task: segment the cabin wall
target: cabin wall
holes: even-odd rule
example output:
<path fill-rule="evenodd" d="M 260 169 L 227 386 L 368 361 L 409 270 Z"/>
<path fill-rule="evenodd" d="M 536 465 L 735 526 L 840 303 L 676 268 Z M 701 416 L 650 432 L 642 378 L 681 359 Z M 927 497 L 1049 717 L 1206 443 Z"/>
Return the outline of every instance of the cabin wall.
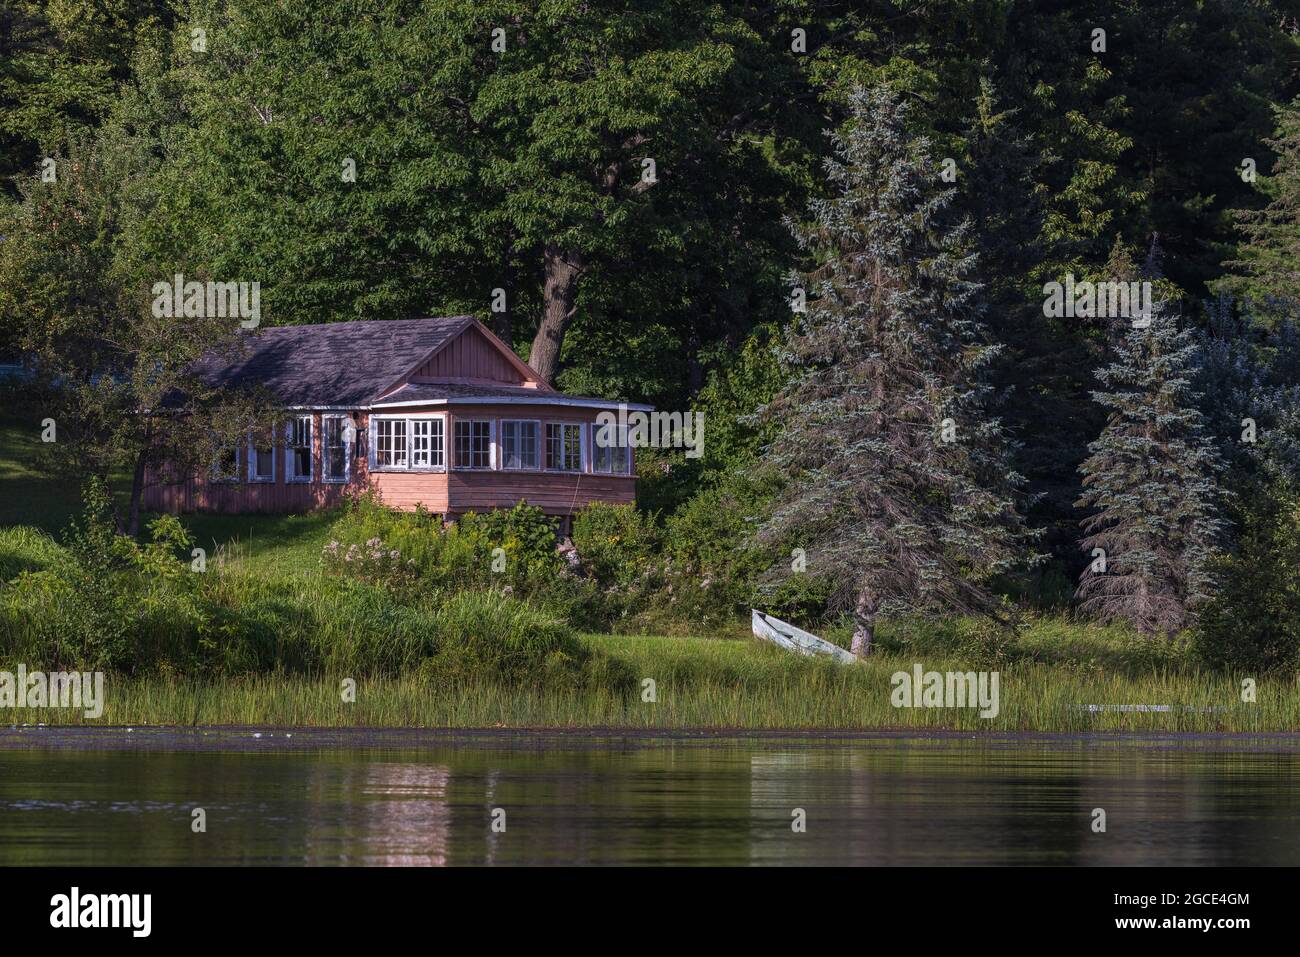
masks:
<path fill-rule="evenodd" d="M 592 450 L 589 431 L 584 472 L 578 473 L 537 470 L 449 470 L 448 475 L 448 511 L 456 515 L 467 511 L 513 506 L 522 499 L 552 515 L 569 515 L 591 502 L 635 503 L 635 452 L 632 474 L 627 476 L 593 473 L 591 469 Z M 456 404 L 445 408 L 449 415 L 447 434 L 453 436 L 455 419 L 493 419 L 499 462 L 502 419 L 539 420 L 542 424 L 542 462 L 545 454 L 545 423 L 550 422 L 580 423 L 589 427 L 596 422 L 599 410 L 561 405 L 506 405 L 486 403 L 482 404 Z M 429 411 L 441 411 L 430 406 Z"/>
<path fill-rule="evenodd" d="M 378 493 L 381 501 L 389 507 L 403 511 L 414 511 L 420 505 L 432 513 L 444 514 L 449 511 L 447 484 L 447 475 L 443 472 L 407 472 L 375 472 L 372 476 L 372 486 Z"/>
<path fill-rule="evenodd" d="M 313 480 L 308 483 L 286 483 L 283 439 L 277 449 L 274 482 L 247 482 L 248 458 L 246 449 L 240 449 L 240 482 L 213 482 L 206 474 L 168 483 L 151 474 L 143 496 L 144 509 L 161 512 L 296 513 L 340 504 L 348 495 L 372 488 L 386 506 L 410 512 L 420 505 L 432 513 L 455 515 L 501 507 L 511 507 L 522 499 L 551 515 L 568 516 L 591 502 L 635 503 L 635 457 L 631 476 L 598 474 L 591 471 L 592 447 L 588 430 L 585 469 L 581 474 L 540 470 L 369 471 L 369 414 L 357 414 L 359 424 L 352 452 L 350 481 L 344 484 L 322 482 L 322 413 L 313 414 Z M 493 419 L 499 463 L 501 419 L 528 419 L 542 421 L 543 463 L 545 422 L 575 422 L 591 426 L 599 411 L 580 407 L 483 403 L 376 410 L 377 414 L 446 413 L 446 455 L 453 455 L 455 419 Z"/>
<path fill-rule="evenodd" d="M 635 500 L 635 478 L 575 473 L 544 473 L 509 471 L 469 472 L 452 470 L 448 477 L 449 511 L 454 514 L 515 506 L 521 499 L 551 515 L 568 515 L 593 502 L 632 504 Z"/>
<path fill-rule="evenodd" d="M 313 479 L 309 482 L 285 482 L 286 458 L 283 438 L 277 444 L 273 482 L 250 482 L 247 446 L 240 446 L 239 482 L 214 481 L 205 473 L 174 481 L 156 472 L 149 475 L 143 495 L 143 506 L 146 510 L 172 513 L 209 512 L 224 514 L 260 513 L 298 513 L 341 504 L 347 496 L 365 489 L 369 480 L 363 442 L 353 443 L 350 480 L 346 483 L 326 482 L 321 479 L 323 471 L 322 417 L 337 413 L 313 413 Z M 361 414 L 358 435 L 364 435 L 367 427 L 367 416 Z"/>

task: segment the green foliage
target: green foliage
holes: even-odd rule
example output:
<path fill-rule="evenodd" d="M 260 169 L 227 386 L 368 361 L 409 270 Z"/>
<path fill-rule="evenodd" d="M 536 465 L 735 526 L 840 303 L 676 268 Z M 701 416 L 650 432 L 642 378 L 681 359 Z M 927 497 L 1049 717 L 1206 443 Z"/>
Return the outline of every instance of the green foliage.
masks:
<path fill-rule="evenodd" d="M 1300 286 L 1297 281 L 1296 263 L 1300 253 L 1300 99 L 1276 108 L 1277 133 L 1265 142 L 1278 155 L 1270 176 L 1260 174 L 1255 185 L 1267 203 L 1263 209 L 1246 209 L 1239 211 L 1236 217 L 1244 241 L 1238 250 L 1239 258 L 1227 263 L 1236 272 L 1217 283 L 1217 289 L 1254 303 L 1261 319 L 1272 320 L 1294 306 Z"/>
<path fill-rule="evenodd" d="M 564 565 L 556 553 L 555 522 L 536 507 L 521 502 L 512 508 L 463 515 L 458 522 L 445 524 L 422 508 L 409 514 L 383 507 L 373 495 L 365 494 L 352 499 L 330 529 L 330 539 L 321 552 L 321 563 L 328 572 L 348 575 L 405 594 L 413 589 L 443 591 L 465 588 L 507 587 L 525 594 L 541 588 L 562 572 Z"/>
<path fill-rule="evenodd" d="M 1292 673 L 1300 662 L 1300 500 L 1294 493 L 1275 489 L 1270 496 L 1260 496 L 1247 511 L 1235 552 L 1217 558 L 1213 569 L 1219 585 L 1215 594 L 1198 613 L 1194 633 L 1195 648 L 1201 659 L 1212 666 L 1247 675 L 1271 671 Z"/>
<path fill-rule="evenodd" d="M 115 533 L 104 521 L 101 497 L 92 488 L 86 518 L 62 549 L 33 535 L 6 532 L 0 542 L 20 544 L 43 565 L 19 569 L 13 580 L 0 585 L 0 662 L 26 662 L 30 667 L 104 669 L 125 675 L 226 676 L 259 673 L 355 676 L 408 674 L 446 688 L 464 682 L 576 688 L 596 679 L 616 692 L 626 687 L 630 678 L 577 642 L 569 624 L 500 590 L 464 590 L 450 596 L 412 589 L 401 595 L 391 587 L 353 577 L 276 576 L 211 565 L 201 574 L 175 553 L 190 546 L 189 535 L 173 516 L 151 523 L 152 540 L 143 546 Z"/>
<path fill-rule="evenodd" d="M 1300 243 L 1300 107 L 1294 97 L 1295 12 L 1293 0 L 1079 0 L 1026 14 L 1011 0 L 781 4 L 767 10 L 728 0 L 648 0 L 642 3 L 404 0 L 358 8 L 341 0 L 14 0 L 0 15 L 0 361 L 24 352 L 40 373 L 24 390 L 59 427 L 59 442 L 34 446 L 41 475 L 121 480 L 164 457 L 194 465 L 248 425 L 249 399 L 190 393 L 189 415 L 140 416 L 185 385 L 190 361 L 234 330 L 151 316 L 149 285 L 172 275 L 262 282 L 264 313 L 275 324 L 469 311 L 485 319 L 523 354 L 554 343 L 564 388 L 706 414 L 704 458 L 659 450 L 639 456 L 638 498 L 649 518 L 595 511 L 579 520 L 577 573 L 555 554 L 551 521 L 527 506 L 465 518 L 453 527 L 368 506 L 288 532 L 315 561 L 325 520 L 337 545 L 321 556 L 330 588 L 384 617 L 397 607 L 495 587 L 591 627 L 730 628 L 753 603 L 812 622 L 862 596 L 863 576 L 898 573 L 898 554 L 927 556 L 919 572 L 885 590 L 898 595 L 960 606 L 984 601 L 1008 548 L 980 548 L 1009 513 L 999 479 L 1021 472 L 1036 502 L 1027 513 L 1058 560 L 1035 587 L 1043 594 L 1079 570 L 1078 502 L 1132 531 L 1134 510 L 1187 525 L 1218 484 L 1260 495 L 1284 512 L 1300 482 L 1300 353 L 1292 324 Z M 296 607 L 287 584 L 256 595 L 257 614 L 189 570 L 187 534 L 170 520 L 156 523 L 137 547 L 114 533 L 138 528 L 138 498 L 123 523 L 99 494 L 67 547 L 0 532 L 5 599 L 38 602 L 46 618 L 18 623 L 72 655 L 152 662 L 183 646 L 179 668 L 315 661 L 308 644 L 282 644 L 275 609 Z M 1157 233 L 1167 252 L 1170 296 L 1198 295 L 1207 284 L 1252 301 L 1207 309 L 1208 338 L 1174 378 L 1196 378 L 1206 437 L 1229 463 L 1227 477 L 1206 478 L 1188 457 L 1117 449 L 1135 430 L 1131 412 L 1088 399 L 1092 373 L 1111 335 L 1098 325 L 1043 316 L 1040 284 L 1063 277 L 1112 278 Z M 858 87 L 887 89 L 911 107 L 891 120 L 893 184 L 929 198 L 913 208 L 880 190 L 899 228 L 873 237 L 908 246 L 891 273 L 898 336 L 868 336 L 861 278 L 836 265 L 859 237 L 830 235 L 848 220 L 815 223 L 799 248 L 781 220 L 817 197 L 816 211 L 851 207 L 818 169 L 862 124 Z M 1203 534 L 1172 534 L 1137 547 L 1166 569 L 1180 605 L 1211 592 L 1200 573 Z M 1219 597 L 1244 605 L 1247 552 L 1284 575 L 1286 548 L 1243 517 L 1240 553 L 1214 568 L 1231 579 Z M 9 520 L 55 524 L 66 498 L 28 474 L 4 476 Z M 783 278 L 791 267 L 828 282 L 844 321 L 826 323 L 825 301 L 792 327 Z M 857 484 L 870 496 L 916 492 L 902 529 L 936 532 L 898 548 L 900 522 L 855 523 Z M 885 364 L 890 386 L 924 383 L 892 423 L 865 422 L 876 399 L 862 387 Z M 928 440 L 934 419 L 966 403 L 954 419 L 982 430 L 939 454 Z M 1078 469 L 1104 426 L 1103 441 L 1082 500 Z M 956 160 L 952 195 L 930 196 L 945 158 Z M 1162 481 L 1127 480 L 1151 460 L 1165 470 Z M 492 289 L 507 291 L 507 312 L 486 311 Z M 821 387 L 855 381 L 840 406 Z M 777 479 L 752 474 L 763 457 L 779 465 Z M 207 29 L 207 50 L 190 48 L 192 25 Z M 1258 424 L 1258 443 L 1239 439 L 1243 418 Z M 57 160 L 56 181 L 37 175 L 44 156 Z M 807 31 L 807 51 L 789 49 L 794 27 Z M 1095 26 L 1107 29 L 1108 49 L 1089 48 Z M 790 568 L 793 548 L 808 553 L 807 573 Z M 779 491 L 780 478 L 798 475 L 803 492 Z M 1240 174 L 1246 157 L 1263 173 L 1254 184 Z M 1119 404 L 1136 402 L 1128 386 L 1109 392 Z M 427 609 L 395 629 L 419 630 Z M 792 389 L 786 372 L 816 372 Z"/>
<path fill-rule="evenodd" d="M 782 485 L 757 534 L 761 544 L 783 546 L 795 536 L 805 542 L 806 567 L 793 566 L 785 553 L 776 558 L 770 571 L 776 582 L 809 573 L 828 583 L 834 605 L 854 610 L 860 629 L 854 651 L 869 649 L 875 618 L 882 613 L 939 609 L 951 612 L 986 608 L 994 604 L 978 578 L 1007 568 L 1018 559 L 1021 527 L 1014 497 L 1019 479 L 1007 459 L 1012 443 L 989 408 L 988 366 L 998 352 L 983 326 L 974 258 L 962 251 L 964 227 L 951 224 L 952 191 L 936 187 L 930 143 L 907 132 L 908 107 L 899 96 L 881 88 L 851 93 L 852 123 L 834 139 L 837 156 L 825 166 L 834 197 L 810 203 L 810 222 L 795 229 L 801 245 L 818 266 L 791 282 L 808 293 L 807 313 L 791 326 L 782 352 L 789 379 L 763 413 L 780 428 L 765 454 L 764 466 Z"/>
<path fill-rule="evenodd" d="M 420 663 L 420 674 L 442 686 L 482 682 L 486 677 L 511 686 L 531 686 L 559 690 L 581 686 L 596 676 L 607 689 L 621 693 L 631 688 L 632 676 L 598 660 L 578 641 L 570 625 L 497 592 L 465 592 L 455 595 L 439 608 L 436 617 L 437 640 L 431 654 Z"/>
<path fill-rule="evenodd" d="M 0 134 L 0 176 L 6 178 L 34 167 L 40 149 L 52 150 L 77 134 L 94 127 L 105 118 L 129 72 L 129 64 L 138 41 L 160 26 L 170 16 L 170 0 L 12 0 L 0 8 Z"/>
<path fill-rule="evenodd" d="M 1224 467 L 1205 427 L 1192 387 L 1198 344 L 1166 303 L 1156 303 L 1145 327 L 1127 319 L 1116 319 L 1115 360 L 1097 372 L 1102 387 L 1093 397 L 1108 413 L 1107 423 L 1082 466 L 1085 491 L 1077 505 L 1089 511 L 1082 546 L 1091 559 L 1077 591 L 1084 609 L 1102 619 L 1128 621 L 1144 634 L 1174 634 L 1185 625 L 1190 610 L 1213 591 L 1208 563 L 1221 545 L 1226 525 L 1220 511 L 1224 495 L 1217 482 Z"/>
<path fill-rule="evenodd" d="M 85 489 L 86 506 L 82 519 L 66 533 L 64 548 L 50 555 L 43 568 L 23 571 L 10 584 L 0 587 L 0 633 L 9 637 L 0 652 L 55 666 L 130 670 L 153 663 L 159 644 L 171 644 L 170 631 L 180 640 L 201 623 L 197 585 L 186 560 L 177 559 L 176 551 L 190 545 L 188 535 L 173 516 L 153 523 L 151 541 L 144 546 L 116 533 L 108 494 L 103 483 L 93 479 Z"/>
<path fill-rule="evenodd" d="M 592 503 L 574 517 L 572 538 L 584 571 L 604 587 L 634 587 L 653 571 L 658 534 L 653 521 L 633 506 Z"/>
<path fill-rule="evenodd" d="M 897 619 L 881 629 L 880 646 L 882 653 L 923 662 L 936 658 L 955 659 L 991 668 L 1033 664 L 1051 667 L 1055 673 L 1116 674 L 1134 677 L 1196 671 L 1197 662 L 1186 639 L 1154 643 L 1128 625 L 1077 622 L 1060 615 L 1026 616 L 1010 627 L 984 617 L 962 617 L 939 620 L 923 618 Z"/>
<path fill-rule="evenodd" d="M 466 533 L 488 550 L 488 554 L 495 558 L 504 558 L 507 571 L 522 583 L 537 577 L 555 573 L 558 568 L 556 549 L 558 520 L 547 516 L 540 508 L 521 501 L 508 509 L 496 509 L 481 513 L 468 513 L 460 519 Z M 494 551 L 498 548 L 502 549 L 500 555 Z"/>

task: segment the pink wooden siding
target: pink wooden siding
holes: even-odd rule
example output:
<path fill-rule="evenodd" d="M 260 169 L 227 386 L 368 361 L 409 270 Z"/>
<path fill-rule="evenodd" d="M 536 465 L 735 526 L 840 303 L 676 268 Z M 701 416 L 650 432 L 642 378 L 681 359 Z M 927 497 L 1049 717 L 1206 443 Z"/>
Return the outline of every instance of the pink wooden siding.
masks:
<path fill-rule="evenodd" d="M 242 445 L 239 451 L 239 482 L 213 481 L 206 472 L 180 481 L 169 481 L 166 475 L 150 474 L 143 496 L 144 507 L 148 510 L 174 513 L 200 511 L 223 513 L 263 512 L 272 513 L 298 512 L 340 504 L 348 494 L 364 488 L 367 480 L 366 459 L 354 456 L 349 483 L 327 483 L 322 480 L 322 418 L 332 413 L 315 413 L 313 417 L 313 477 L 311 482 L 286 482 L 286 457 L 283 437 L 277 441 L 273 482 L 248 482 L 248 449 Z M 361 434 L 365 429 L 365 416 L 361 415 Z"/>
<path fill-rule="evenodd" d="M 433 380 L 450 381 L 463 380 L 501 383 L 516 386 L 529 384 L 518 368 L 511 364 L 477 327 L 470 327 L 438 352 L 412 375 L 411 380 L 415 382 Z"/>
<path fill-rule="evenodd" d="M 539 465 L 545 465 L 545 425 L 549 422 L 581 423 L 587 430 L 584 437 L 586 455 L 583 473 L 550 472 L 545 470 L 451 470 L 438 471 L 369 470 L 369 415 L 358 412 L 357 442 L 353 448 L 350 482 L 343 484 L 322 482 L 322 413 L 313 415 L 313 480 L 308 483 L 285 483 L 286 457 L 282 439 L 276 451 L 275 482 L 248 482 L 248 450 L 240 449 L 240 482 L 213 482 L 205 474 L 170 484 L 154 474 L 145 490 L 144 503 L 147 510 L 173 512 L 209 511 L 223 513 L 268 512 L 298 512 L 340 504 L 347 495 L 372 487 L 387 506 L 410 511 L 422 504 L 430 512 L 453 515 L 499 507 L 510 507 L 522 499 L 552 515 L 567 516 L 590 502 L 633 503 L 635 499 L 635 476 L 592 473 L 592 426 L 599 410 L 561 405 L 505 405 L 488 401 L 481 404 L 432 405 L 397 409 L 376 409 L 374 414 L 398 416 L 434 412 L 447 415 L 444 444 L 445 462 L 450 465 L 454 455 L 454 423 L 456 419 L 492 420 L 500 466 L 501 419 L 539 420 Z"/>

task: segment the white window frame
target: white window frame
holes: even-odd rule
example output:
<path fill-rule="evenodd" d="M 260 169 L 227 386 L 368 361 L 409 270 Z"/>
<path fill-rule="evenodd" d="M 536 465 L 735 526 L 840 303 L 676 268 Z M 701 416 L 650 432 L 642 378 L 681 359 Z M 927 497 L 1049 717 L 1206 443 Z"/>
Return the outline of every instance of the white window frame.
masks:
<path fill-rule="evenodd" d="M 467 416 L 454 418 L 453 422 L 450 453 L 452 461 L 451 468 L 458 471 L 491 471 L 499 468 L 500 457 L 498 451 L 498 435 L 497 420 L 493 418 Z M 455 425 L 463 422 L 469 424 L 486 422 L 489 426 L 489 464 L 485 466 L 459 465 L 456 460 L 455 437 L 454 433 Z"/>
<path fill-rule="evenodd" d="M 581 474 L 587 472 L 590 460 L 588 453 L 588 437 L 584 422 L 556 420 L 546 422 L 543 431 L 543 451 L 542 468 L 546 471 L 553 472 L 557 474 Z M 549 446 L 549 440 L 544 432 L 552 426 L 558 426 L 564 429 L 577 428 L 579 437 L 579 466 L 576 470 L 563 468 L 553 468 L 548 464 Z M 561 459 L 563 459 L 563 433 L 561 433 Z"/>
<path fill-rule="evenodd" d="M 256 470 L 258 449 L 255 445 L 251 433 L 248 438 L 247 473 L 247 481 L 251 484 L 274 484 L 277 478 L 277 468 L 278 460 L 276 443 L 272 441 L 269 446 L 271 457 L 271 473 L 269 477 L 259 477 Z"/>
<path fill-rule="evenodd" d="M 534 419 L 503 419 L 499 422 L 500 432 L 500 466 L 502 470 L 515 471 L 543 471 L 545 460 L 545 432 L 542 420 Z M 530 466 L 523 465 L 515 466 L 508 465 L 505 441 L 506 428 L 507 424 L 531 424 L 535 426 L 534 465 Z"/>
<path fill-rule="evenodd" d="M 407 426 L 408 416 L 371 416 L 371 431 L 372 437 L 371 450 L 371 467 L 377 471 L 409 471 L 410 459 L 410 435 Z M 381 464 L 379 460 L 380 452 L 380 424 L 400 422 L 403 426 L 402 448 L 403 452 L 402 462 L 398 464 L 391 462 Z M 391 451 L 395 454 L 396 444 Z"/>
<path fill-rule="evenodd" d="M 597 440 L 597 431 L 606 427 L 598 423 L 591 423 L 592 472 L 596 474 L 634 477 L 634 460 L 631 446 L 628 442 L 629 428 L 624 426 L 613 425 L 616 433 L 622 439 L 626 471 L 617 471 L 612 468 L 613 458 L 611 453 L 611 469 L 603 470 L 598 467 L 600 454 L 607 447 L 602 447 Z M 607 450 L 612 451 L 621 446 L 610 446 Z"/>
<path fill-rule="evenodd" d="M 407 460 L 408 468 L 412 470 L 425 470 L 433 467 L 432 452 L 432 419 L 424 418 L 422 419 L 408 419 L 406 431 L 407 435 Z M 425 461 L 418 461 L 421 457 Z"/>
<path fill-rule="evenodd" d="M 447 413 L 417 413 L 405 415 L 371 414 L 369 424 L 370 443 L 368 461 L 371 472 L 443 472 L 447 470 L 448 444 Z M 378 465 L 379 449 L 378 436 L 379 422 L 399 421 L 404 423 L 406 457 L 403 465 Z M 442 439 L 442 464 L 432 464 L 432 425 L 430 425 L 429 450 L 431 464 L 414 466 L 414 423 L 435 422 L 440 422 Z"/>
<path fill-rule="evenodd" d="M 314 427 L 315 415 L 294 415 L 286 424 L 286 430 L 284 446 L 285 450 L 285 484 L 308 484 L 314 480 L 314 469 L 315 431 Z M 305 476 L 293 474 L 291 470 L 296 457 L 293 453 L 296 447 L 291 444 L 295 422 L 307 421 L 308 427 L 308 472 Z"/>
<path fill-rule="evenodd" d="M 215 484 L 240 484 L 243 480 L 243 473 L 241 467 L 240 442 L 233 447 L 223 446 L 218 448 L 216 456 L 209 469 L 208 481 Z M 228 450 L 233 451 L 234 474 L 223 474 L 219 472 L 220 458 L 223 452 Z"/>
<path fill-rule="evenodd" d="M 351 421 L 351 416 L 344 414 L 322 415 L 321 449 L 322 471 L 321 476 L 323 483 L 334 484 L 347 484 L 351 479 L 351 471 L 354 454 L 355 432 L 350 442 L 348 436 L 348 425 Z M 343 423 L 341 429 L 343 441 L 342 450 L 344 461 L 343 477 L 339 478 L 330 476 L 328 457 L 329 448 L 327 444 L 329 436 L 329 424 L 332 420 Z"/>

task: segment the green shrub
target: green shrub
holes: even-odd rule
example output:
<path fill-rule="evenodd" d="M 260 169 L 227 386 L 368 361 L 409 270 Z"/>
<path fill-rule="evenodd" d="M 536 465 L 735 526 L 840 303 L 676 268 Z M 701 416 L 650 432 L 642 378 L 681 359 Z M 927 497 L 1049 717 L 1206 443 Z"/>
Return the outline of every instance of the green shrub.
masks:
<path fill-rule="evenodd" d="M 509 509 L 497 509 L 482 513 L 469 513 L 462 517 L 459 524 L 463 534 L 471 537 L 485 548 L 489 557 L 498 557 L 494 550 L 501 547 L 506 567 L 506 574 L 514 576 L 521 585 L 537 574 L 551 574 L 559 569 L 559 560 L 556 553 L 558 521 L 545 515 L 541 509 L 521 501 Z"/>
<path fill-rule="evenodd" d="M 582 509 L 574 518 L 572 539 L 585 572 L 603 587 L 616 586 L 622 588 L 637 586 L 654 571 L 658 534 L 652 520 L 630 505 L 594 503 Z"/>
<path fill-rule="evenodd" d="M 1290 496 L 1276 492 L 1262 498 L 1246 516 L 1236 552 L 1216 561 L 1213 570 L 1219 586 L 1216 593 L 1198 612 L 1192 641 L 1198 657 L 1211 666 L 1237 672 L 1293 671 L 1300 663 L 1300 502 Z"/>
<path fill-rule="evenodd" d="M 386 508 L 371 495 L 363 495 L 352 502 L 330 528 L 330 540 L 322 551 L 321 561 L 325 571 L 379 584 L 406 595 L 427 594 L 431 591 L 508 586 L 514 591 L 528 595 L 542 588 L 564 570 L 556 551 L 555 522 L 539 509 L 521 502 L 512 508 L 462 516 L 459 522 L 445 524 L 422 508 L 409 514 Z"/>
<path fill-rule="evenodd" d="M 793 541 L 786 548 L 760 549 L 749 540 L 754 518 L 768 506 L 771 490 L 768 480 L 755 478 L 745 470 L 737 470 L 718 486 L 703 491 L 669 519 L 664 539 L 672 561 L 670 577 L 674 584 L 673 595 L 677 598 L 668 614 L 685 617 L 709 627 L 737 618 L 747 621 L 750 608 L 758 607 L 784 618 L 823 619 L 829 592 L 828 584 L 812 567 L 806 575 L 793 576 L 775 585 L 764 584 L 764 574 L 774 562 L 792 561 Z"/>

